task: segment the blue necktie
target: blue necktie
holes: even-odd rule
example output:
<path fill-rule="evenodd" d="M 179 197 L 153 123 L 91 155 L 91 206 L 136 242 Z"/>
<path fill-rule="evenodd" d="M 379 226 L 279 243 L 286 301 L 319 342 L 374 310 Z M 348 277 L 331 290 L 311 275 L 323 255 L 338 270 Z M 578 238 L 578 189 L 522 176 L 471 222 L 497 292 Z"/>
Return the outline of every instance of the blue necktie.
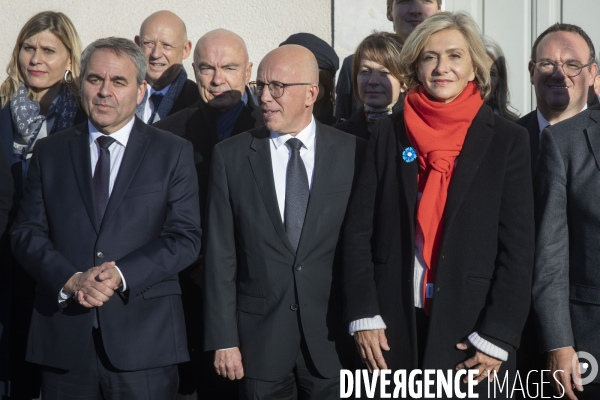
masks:
<path fill-rule="evenodd" d="M 152 124 L 153 123 L 160 105 L 164 97 L 164 95 L 160 93 L 156 92 L 150 96 L 150 100 L 151 100 L 154 106 L 154 110 L 151 115 L 151 116 L 147 122 L 148 124 Z"/>
<path fill-rule="evenodd" d="M 288 161 L 286 176 L 285 207 L 284 210 L 284 222 L 286 233 L 295 251 L 297 251 L 298 246 L 306 213 L 309 197 L 309 189 L 308 178 L 305 166 L 300 155 L 300 149 L 303 144 L 298 138 L 291 138 L 285 143 L 291 150 L 291 155 Z"/>
<path fill-rule="evenodd" d="M 109 197 L 110 169 L 110 153 L 109 148 L 116 140 L 108 136 L 99 136 L 96 140 L 100 148 L 99 156 L 95 168 L 93 179 L 94 192 L 96 203 L 96 208 L 98 223 L 101 224 L 108 203 Z"/>

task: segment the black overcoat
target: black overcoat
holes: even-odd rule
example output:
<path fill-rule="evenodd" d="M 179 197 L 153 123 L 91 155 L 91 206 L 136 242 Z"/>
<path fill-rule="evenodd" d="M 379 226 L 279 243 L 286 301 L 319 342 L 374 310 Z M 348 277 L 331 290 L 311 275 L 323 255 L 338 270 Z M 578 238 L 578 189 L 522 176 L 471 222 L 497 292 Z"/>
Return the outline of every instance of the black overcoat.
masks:
<path fill-rule="evenodd" d="M 370 139 L 362 169 L 348 208 L 344 234 L 343 277 L 345 320 L 349 321 L 381 315 L 387 326 L 386 333 L 391 350 L 383 353 L 388 367 L 394 370 L 421 368 L 450 370 L 471 354 L 457 350 L 454 346 L 474 332 L 509 352 L 509 357 L 500 370 L 514 370 L 514 355 L 529 308 L 534 247 L 533 199 L 530 166 L 529 139 L 524 129 L 494 114 L 488 106 L 483 105 L 469 128 L 450 186 L 444 216 L 444 227 L 438 265 L 428 338 L 422 367 L 417 365 L 417 346 L 413 281 L 418 161 L 405 162 L 401 153 L 411 145 L 407 137 L 403 112 L 396 113 L 379 121 Z"/>

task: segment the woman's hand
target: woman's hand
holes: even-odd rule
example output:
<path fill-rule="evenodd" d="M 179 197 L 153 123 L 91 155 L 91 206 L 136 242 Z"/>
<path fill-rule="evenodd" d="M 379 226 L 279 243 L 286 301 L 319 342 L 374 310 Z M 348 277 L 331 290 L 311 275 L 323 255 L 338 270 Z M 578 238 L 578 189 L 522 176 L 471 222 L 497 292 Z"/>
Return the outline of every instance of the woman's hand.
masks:
<path fill-rule="evenodd" d="M 380 369 L 387 369 L 387 365 L 381 351 L 381 349 L 388 351 L 390 350 L 385 333 L 385 329 L 376 329 L 374 330 L 368 330 L 358 331 L 354 333 L 354 337 L 357 347 L 359 353 L 363 362 L 365 362 L 370 372 Z"/>
<path fill-rule="evenodd" d="M 500 368 L 503 361 L 488 355 L 478 350 L 477 350 L 474 356 L 460 363 L 456 366 L 456 370 L 467 369 L 475 369 L 479 370 L 479 375 L 473 376 L 478 384 L 484 379 L 489 377 L 490 381 L 493 381 Z M 468 340 L 456 345 L 457 349 L 462 350 L 466 350 L 473 345 Z M 463 382 L 467 382 L 469 378 L 465 378 Z"/>

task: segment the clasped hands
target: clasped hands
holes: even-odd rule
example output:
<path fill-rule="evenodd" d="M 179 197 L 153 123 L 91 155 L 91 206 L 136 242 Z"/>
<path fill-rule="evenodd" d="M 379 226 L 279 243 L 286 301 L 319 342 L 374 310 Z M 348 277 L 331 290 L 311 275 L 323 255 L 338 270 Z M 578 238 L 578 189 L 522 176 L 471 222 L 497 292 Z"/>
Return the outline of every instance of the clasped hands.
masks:
<path fill-rule="evenodd" d="M 362 360 L 366 363 L 370 372 L 376 371 L 380 369 L 387 369 L 387 365 L 383 356 L 382 351 L 390 351 L 384 329 L 356 331 L 354 336 L 358 351 Z M 478 383 L 488 377 L 492 381 L 500 368 L 502 361 L 477 350 L 474 356 L 460 363 L 456 366 L 456 370 L 467 369 L 478 369 L 480 373 L 473 378 Z M 456 348 L 460 350 L 467 350 L 471 345 L 468 340 L 457 344 Z"/>
<path fill-rule="evenodd" d="M 115 266 L 115 262 L 106 262 L 101 265 L 94 267 L 82 273 L 74 274 L 64 286 L 64 291 L 73 295 L 74 299 L 81 305 L 87 308 L 100 307 L 110 298 L 121 284 L 121 276 Z"/>

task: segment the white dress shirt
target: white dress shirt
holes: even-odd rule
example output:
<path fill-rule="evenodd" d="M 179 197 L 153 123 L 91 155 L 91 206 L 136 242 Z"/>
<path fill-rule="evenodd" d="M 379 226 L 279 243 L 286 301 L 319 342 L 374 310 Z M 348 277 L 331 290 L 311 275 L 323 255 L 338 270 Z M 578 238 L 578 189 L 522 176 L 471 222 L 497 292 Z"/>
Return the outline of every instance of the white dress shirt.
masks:
<path fill-rule="evenodd" d="M 145 104 L 144 111 L 143 120 L 147 123 L 151 116 L 154 111 L 154 104 L 152 100 L 150 100 L 150 96 L 155 93 L 166 95 L 171 85 L 170 83 L 166 87 L 159 91 L 155 90 L 149 85 L 147 85 L 147 91 Z"/>
<path fill-rule="evenodd" d="M 286 191 L 286 176 L 287 166 L 291 153 L 291 149 L 284 144 L 294 136 L 287 134 L 282 134 L 271 131 L 270 148 L 273 174 L 277 198 L 282 220 L 284 222 L 285 195 Z M 300 155 L 305 166 L 308 178 L 309 190 L 312 190 L 313 175 L 315 158 L 316 128 L 314 117 L 312 117 L 310 124 L 296 135 L 295 138 L 299 139 L 303 144 L 300 150 Z"/>
<path fill-rule="evenodd" d="M 118 174 L 125 150 L 135 119 L 135 116 L 127 124 L 109 136 L 116 140 L 109 146 L 110 156 L 110 168 L 109 191 L 109 198 L 112 193 L 113 187 Z M 96 165 L 99 157 L 100 147 L 96 140 L 99 136 L 105 136 L 95 128 L 88 120 L 91 168 L 92 178 L 94 174 Z M 59 294 L 59 303 L 71 297 L 73 295 L 66 293 L 63 288 Z M 119 268 L 115 264 L 115 267 L 121 276 L 122 284 L 120 291 L 124 292 L 127 288 L 125 279 Z"/>

